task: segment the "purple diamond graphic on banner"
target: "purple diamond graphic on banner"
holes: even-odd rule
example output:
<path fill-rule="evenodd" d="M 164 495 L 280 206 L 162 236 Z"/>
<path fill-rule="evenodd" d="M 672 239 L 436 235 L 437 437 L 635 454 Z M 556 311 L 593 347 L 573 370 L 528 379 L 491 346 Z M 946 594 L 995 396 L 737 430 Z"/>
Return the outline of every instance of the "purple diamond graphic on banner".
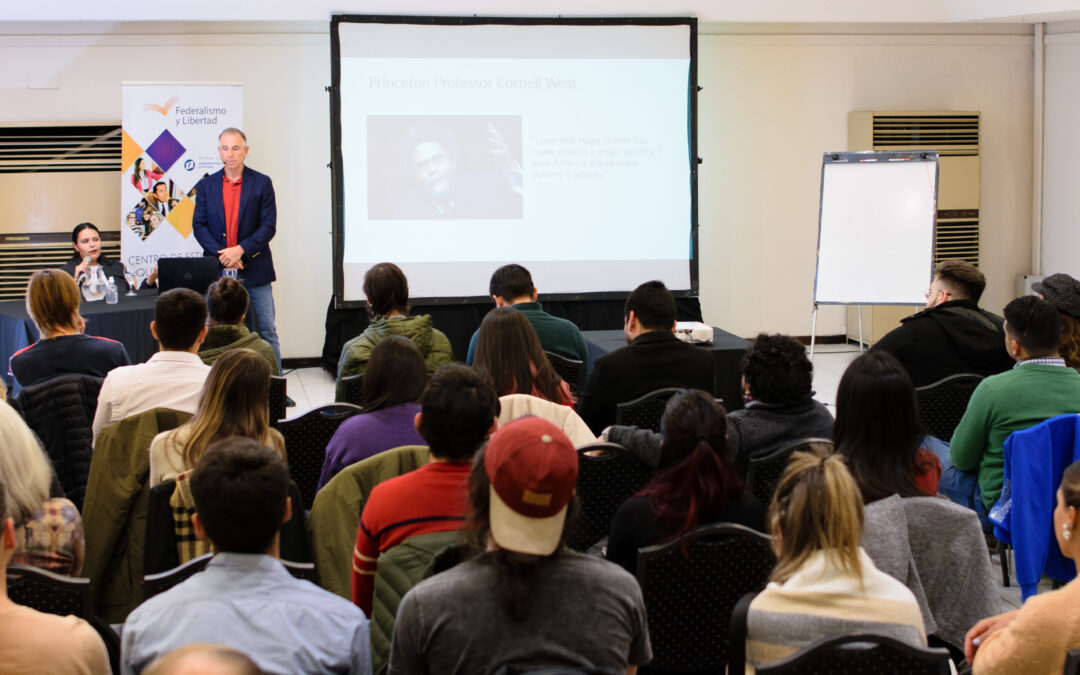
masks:
<path fill-rule="evenodd" d="M 171 166 L 187 151 L 167 129 L 160 134 L 146 150 L 146 152 L 150 157 L 162 170 L 167 172 Z"/>

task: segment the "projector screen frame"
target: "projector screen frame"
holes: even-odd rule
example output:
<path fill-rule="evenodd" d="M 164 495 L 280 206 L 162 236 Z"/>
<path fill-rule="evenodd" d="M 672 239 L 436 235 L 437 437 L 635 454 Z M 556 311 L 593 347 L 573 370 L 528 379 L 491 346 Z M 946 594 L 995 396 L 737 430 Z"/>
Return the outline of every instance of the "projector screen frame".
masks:
<path fill-rule="evenodd" d="M 698 157 L 697 138 L 697 95 L 700 88 L 697 79 L 697 48 L 698 22 L 696 17 L 592 17 L 570 18 L 556 17 L 428 16 L 350 14 L 334 14 L 331 18 L 330 32 L 331 54 L 331 84 L 327 88 L 330 98 L 332 221 L 333 300 L 335 308 L 358 308 L 367 306 L 364 300 L 344 300 L 344 166 L 342 150 L 341 107 L 341 52 L 339 26 L 343 23 L 415 24 L 420 25 L 496 25 L 653 26 L 670 26 L 685 25 L 689 28 L 687 100 L 688 152 L 690 190 L 690 224 L 689 289 L 671 289 L 675 297 L 695 297 L 699 295 L 698 192 L 698 167 L 702 160 Z M 544 294 L 540 298 L 558 301 L 623 299 L 631 289 L 624 291 Z M 469 304 L 490 302 L 490 296 L 485 294 L 455 297 L 424 297 L 410 298 L 411 304 L 438 305 Z"/>

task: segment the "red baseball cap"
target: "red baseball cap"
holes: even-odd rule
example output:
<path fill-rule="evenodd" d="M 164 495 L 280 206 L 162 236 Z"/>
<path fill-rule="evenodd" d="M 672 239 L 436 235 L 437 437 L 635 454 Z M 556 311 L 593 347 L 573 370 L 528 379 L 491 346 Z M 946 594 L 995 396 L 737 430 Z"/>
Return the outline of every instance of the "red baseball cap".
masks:
<path fill-rule="evenodd" d="M 493 540 L 502 549 L 521 553 L 544 556 L 553 554 L 561 541 L 568 505 L 575 491 L 578 471 L 577 453 L 571 441 L 559 428 L 543 418 L 528 416 L 509 422 L 498 429 L 490 438 L 484 454 L 485 471 L 490 482 L 490 510 L 489 521 Z"/>

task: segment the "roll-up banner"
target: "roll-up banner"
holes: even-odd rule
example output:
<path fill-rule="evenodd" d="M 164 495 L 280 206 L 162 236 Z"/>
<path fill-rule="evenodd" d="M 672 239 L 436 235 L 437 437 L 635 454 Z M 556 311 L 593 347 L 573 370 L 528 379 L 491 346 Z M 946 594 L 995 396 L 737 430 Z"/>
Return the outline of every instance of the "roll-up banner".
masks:
<path fill-rule="evenodd" d="M 197 196 L 195 188 L 200 179 L 223 168 L 217 149 L 219 133 L 229 127 L 243 128 L 243 86 L 238 84 L 169 83 L 123 83 L 121 210 L 120 221 L 122 260 L 128 273 L 137 275 L 140 284 L 152 271 L 160 257 L 194 257 L 202 255 L 202 250 L 192 233 L 192 217 Z"/>

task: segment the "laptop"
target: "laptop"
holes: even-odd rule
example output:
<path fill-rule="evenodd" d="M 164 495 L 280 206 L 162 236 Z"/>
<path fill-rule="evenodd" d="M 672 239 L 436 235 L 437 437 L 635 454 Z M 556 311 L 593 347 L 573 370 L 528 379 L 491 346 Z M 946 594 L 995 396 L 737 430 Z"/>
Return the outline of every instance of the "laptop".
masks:
<path fill-rule="evenodd" d="M 219 269 L 219 260 L 215 257 L 206 256 L 202 257 L 191 257 L 159 258 L 158 263 L 158 288 L 160 293 L 177 288 L 187 288 L 195 291 L 205 296 L 210 285 L 219 279 L 220 274 Z"/>

